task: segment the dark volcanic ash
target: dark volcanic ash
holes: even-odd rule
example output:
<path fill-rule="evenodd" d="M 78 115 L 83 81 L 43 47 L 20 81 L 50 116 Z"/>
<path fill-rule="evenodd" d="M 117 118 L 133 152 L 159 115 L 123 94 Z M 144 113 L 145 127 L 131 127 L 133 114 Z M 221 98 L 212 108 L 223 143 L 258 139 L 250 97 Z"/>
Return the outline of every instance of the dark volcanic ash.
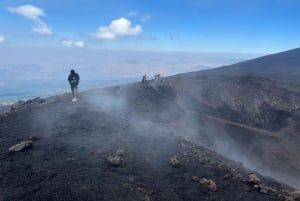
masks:
<path fill-rule="evenodd" d="M 232 79 L 216 76 L 196 76 L 189 78 L 172 77 L 158 80 L 150 85 L 132 84 L 82 92 L 77 103 L 71 103 L 69 95 L 52 97 L 44 101 L 32 101 L 14 109 L 11 113 L 1 118 L 1 160 L 2 164 L 0 173 L 2 182 L 0 186 L 5 194 L 0 194 L 2 200 L 58 200 L 62 198 L 68 200 L 191 200 L 208 198 L 218 200 L 282 200 L 286 197 L 293 197 L 288 192 L 279 189 L 289 188 L 261 176 L 262 183 L 254 184 L 248 181 L 248 175 L 254 170 L 297 188 L 299 179 L 298 158 L 292 158 L 291 152 L 287 155 L 282 151 L 293 147 L 296 154 L 300 150 L 295 146 L 299 136 L 288 133 L 292 130 L 298 132 L 299 124 L 294 108 L 298 104 L 299 96 L 280 88 L 270 92 L 265 86 L 273 85 L 272 81 L 253 78 L 238 78 Z M 16 154 L 6 153 L 9 147 L 23 140 L 27 140 L 32 135 L 38 138 L 31 149 Z M 262 87 L 256 90 L 257 94 L 267 94 L 257 102 L 250 93 L 242 101 L 237 98 L 247 89 L 249 93 L 253 85 Z M 247 87 L 239 90 L 227 90 L 235 87 Z M 276 114 L 284 114 L 280 118 L 276 118 Z M 259 185 L 256 190 L 253 185 Z M 226 158 L 234 159 L 237 163 Z M 256 103 L 250 106 L 249 102 Z"/>

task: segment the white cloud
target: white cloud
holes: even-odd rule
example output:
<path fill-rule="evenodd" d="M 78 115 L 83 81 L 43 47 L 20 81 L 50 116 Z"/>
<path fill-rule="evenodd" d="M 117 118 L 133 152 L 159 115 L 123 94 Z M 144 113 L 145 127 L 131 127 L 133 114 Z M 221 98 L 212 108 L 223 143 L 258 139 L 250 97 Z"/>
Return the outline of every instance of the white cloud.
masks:
<path fill-rule="evenodd" d="M 10 12 L 19 14 L 29 19 L 36 19 L 41 16 L 45 16 L 45 14 L 43 10 L 39 8 L 29 4 L 25 5 L 24 5 L 17 7 L 9 7 L 7 8 Z"/>
<path fill-rule="evenodd" d="M 151 15 L 147 14 L 145 14 L 141 19 L 142 22 L 145 22 L 150 20 L 151 19 Z"/>
<path fill-rule="evenodd" d="M 42 35 L 52 35 L 53 33 L 51 29 L 42 21 L 38 19 L 36 19 L 35 21 L 34 19 L 35 27 L 32 28 L 34 32 L 38 33 Z"/>
<path fill-rule="evenodd" d="M 48 27 L 48 25 L 41 20 L 40 21 L 39 17 L 46 16 L 45 11 L 44 13 L 43 9 L 37 7 L 29 4 L 25 5 L 24 5 L 17 7 L 8 7 L 7 10 L 13 13 L 16 13 L 28 19 L 33 21 L 35 26 L 31 29 L 35 32 L 42 35 L 51 35 L 53 34 L 52 30 Z"/>
<path fill-rule="evenodd" d="M 85 47 L 85 43 L 82 41 L 74 41 L 74 45 L 78 47 L 82 47 L 81 48 Z"/>
<path fill-rule="evenodd" d="M 133 35 L 137 35 L 141 33 L 142 33 L 142 28 L 139 24 L 134 27 L 131 26 L 131 22 L 125 18 L 118 18 L 120 19 L 113 20 L 110 24 L 109 26 L 105 26 L 99 27 L 96 33 L 92 34 L 92 36 L 103 39 L 108 39 L 112 40 L 117 38 L 120 37 L 128 36 Z"/>
<path fill-rule="evenodd" d="M 85 47 L 85 45 L 84 41 L 80 41 L 68 40 L 64 40 L 60 43 L 64 46 L 69 47 L 77 47 L 81 48 Z"/>
<path fill-rule="evenodd" d="M 1 35 L 0 36 L 0 43 L 4 42 L 5 41 L 5 37 Z"/>

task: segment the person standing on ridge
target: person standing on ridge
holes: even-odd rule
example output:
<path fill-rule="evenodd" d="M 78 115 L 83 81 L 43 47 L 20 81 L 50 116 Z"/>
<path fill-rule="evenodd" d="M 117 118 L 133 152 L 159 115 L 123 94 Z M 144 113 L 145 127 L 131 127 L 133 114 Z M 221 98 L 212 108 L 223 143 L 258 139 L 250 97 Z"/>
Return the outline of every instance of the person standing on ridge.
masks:
<path fill-rule="evenodd" d="M 77 101 L 78 86 L 80 78 L 78 74 L 76 73 L 74 69 L 73 68 L 70 72 L 70 73 L 68 77 L 68 82 L 70 83 L 73 99 L 72 97 L 72 101 Z"/>

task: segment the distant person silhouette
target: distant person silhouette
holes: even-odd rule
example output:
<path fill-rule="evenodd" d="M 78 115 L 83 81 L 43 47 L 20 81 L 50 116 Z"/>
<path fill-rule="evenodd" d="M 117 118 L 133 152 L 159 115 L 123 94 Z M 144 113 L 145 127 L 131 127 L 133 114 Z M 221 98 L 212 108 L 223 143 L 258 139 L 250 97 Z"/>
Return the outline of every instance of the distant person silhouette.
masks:
<path fill-rule="evenodd" d="M 143 75 L 142 80 L 142 84 L 147 84 L 147 75 L 145 75 L 147 74 Z"/>
<path fill-rule="evenodd" d="M 78 74 L 76 73 L 74 69 L 73 68 L 70 72 L 70 73 L 68 77 L 68 82 L 70 83 L 73 99 L 72 97 L 72 101 L 77 101 L 78 86 L 80 78 Z"/>

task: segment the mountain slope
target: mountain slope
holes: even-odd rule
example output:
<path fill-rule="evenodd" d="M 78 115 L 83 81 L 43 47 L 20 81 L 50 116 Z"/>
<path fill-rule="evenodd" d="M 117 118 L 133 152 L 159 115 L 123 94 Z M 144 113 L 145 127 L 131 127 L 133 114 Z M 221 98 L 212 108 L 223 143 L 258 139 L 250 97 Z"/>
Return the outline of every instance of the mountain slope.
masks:
<path fill-rule="evenodd" d="M 216 73 L 222 75 L 237 75 L 242 76 L 240 75 L 257 76 L 263 76 L 277 81 L 281 81 L 293 83 L 300 84 L 299 78 L 300 74 L 300 62 L 298 58 L 300 57 L 300 48 L 291 50 L 275 54 L 269 55 L 255 59 L 219 68 L 212 70 L 206 72 L 211 73 Z"/>
<path fill-rule="evenodd" d="M 189 73 L 155 80 L 146 85 L 137 83 L 101 89 L 96 89 L 80 93 L 79 102 L 71 102 L 70 93 L 43 99 L 38 98 L 12 105 L 11 112 L 0 115 L 0 200 L 148 200 L 299 200 L 300 194 L 292 191 L 300 188 L 300 146 L 300 94 L 288 83 L 282 80 L 276 80 L 264 74 L 237 74 L 226 73 L 226 69 Z M 10 152 L 9 147 L 28 139 L 28 149 L 21 152 Z M 254 171 L 261 179 L 260 183 L 257 178 L 249 182 L 249 175 Z M 287 57 L 280 55 L 271 56 L 273 61 L 278 57 L 280 61 Z M 260 63 L 259 58 L 254 63 Z"/>
<path fill-rule="evenodd" d="M 79 102 L 71 103 L 69 95 L 53 97 L 47 100 L 39 99 L 31 100 L 14 107 L 13 112 L 1 115 L 0 128 L 1 152 L 0 159 L 1 163 L 0 172 L 0 196 L 1 200 L 116 200 L 168 200 L 172 201 L 191 200 L 283 200 L 294 197 L 291 188 L 278 183 L 271 179 L 260 176 L 259 189 L 255 189 L 254 182 L 249 181 L 248 176 L 251 172 L 240 164 L 227 159 L 205 148 L 191 142 L 186 141 L 184 137 L 188 138 L 189 124 L 184 124 L 181 114 L 185 113 L 176 100 L 176 94 L 173 88 L 164 84 L 156 86 L 142 86 L 137 84 L 80 93 Z M 24 140 L 33 140 L 33 147 L 21 152 L 8 152 L 9 147 Z M 203 182 L 205 178 L 210 179 L 216 184 L 217 188 L 206 186 Z M 170 162 L 173 157 L 180 161 L 178 165 Z"/>
<path fill-rule="evenodd" d="M 231 65 L 230 70 L 236 70 L 240 69 L 241 71 L 257 73 L 270 74 L 275 73 L 288 74 L 299 73 L 300 71 L 299 67 L 300 63 L 299 58 L 298 60 L 300 53 L 300 48 L 296 48 L 296 49 L 289 50 L 287 51 L 274 54 L 265 56 L 255 59 L 243 62 Z M 228 67 L 227 70 L 229 70 L 230 69 Z"/>

